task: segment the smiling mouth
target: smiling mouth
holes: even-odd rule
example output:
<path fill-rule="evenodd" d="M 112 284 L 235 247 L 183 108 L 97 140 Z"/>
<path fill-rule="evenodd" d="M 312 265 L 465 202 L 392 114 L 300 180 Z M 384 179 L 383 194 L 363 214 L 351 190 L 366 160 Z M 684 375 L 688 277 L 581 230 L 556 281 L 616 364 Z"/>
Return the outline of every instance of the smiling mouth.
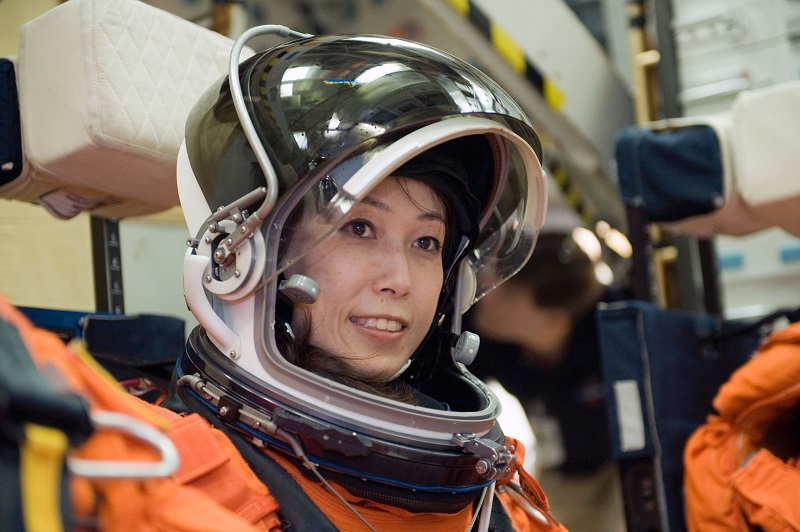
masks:
<path fill-rule="evenodd" d="M 383 330 L 392 332 L 396 332 L 402 329 L 403 325 L 399 321 L 382 318 L 371 318 L 367 319 L 351 318 L 351 322 L 369 329 Z"/>

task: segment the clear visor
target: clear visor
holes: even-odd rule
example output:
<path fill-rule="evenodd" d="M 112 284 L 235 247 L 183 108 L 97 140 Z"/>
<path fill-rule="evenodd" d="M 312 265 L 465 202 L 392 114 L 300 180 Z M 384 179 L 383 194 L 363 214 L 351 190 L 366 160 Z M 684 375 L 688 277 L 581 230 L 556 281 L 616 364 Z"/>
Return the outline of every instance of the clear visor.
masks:
<path fill-rule="evenodd" d="M 267 240 L 276 258 L 274 270 L 265 272 L 266 283 L 274 280 L 350 220 L 353 207 L 360 201 L 384 178 L 395 175 L 394 171 L 417 154 L 437 143 L 474 131 L 493 134 L 500 164 L 495 164 L 495 175 L 484 177 L 492 182 L 480 216 L 480 236 L 465 257 L 475 276 L 476 286 L 474 302 L 517 271 L 529 258 L 544 217 L 546 195 L 541 167 L 537 157 L 528 143 L 514 133 L 488 120 L 477 118 L 461 118 L 437 123 L 410 134 L 391 144 L 356 155 L 324 172 L 315 180 L 306 180 L 304 188 L 296 188 L 279 207 L 270 223 L 272 240 Z M 457 264 L 444 264 L 445 273 Z M 458 246 L 460 235 L 446 235 L 447 239 L 455 237 Z"/>
<path fill-rule="evenodd" d="M 476 283 L 475 296 L 470 304 L 474 303 L 494 288 L 513 275 L 527 262 L 533 250 L 539 230 L 543 224 L 546 206 L 546 193 L 543 187 L 543 174 L 537 158 L 526 158 L 527 153 L 512 149 L 509 155 L 509 177 L 493 209 L 487 214 L 476 246 L 466 257 L 467 263 L 474 274 Z M 526 182 L 525 176 L 531 176 L 530 182 Z"/>

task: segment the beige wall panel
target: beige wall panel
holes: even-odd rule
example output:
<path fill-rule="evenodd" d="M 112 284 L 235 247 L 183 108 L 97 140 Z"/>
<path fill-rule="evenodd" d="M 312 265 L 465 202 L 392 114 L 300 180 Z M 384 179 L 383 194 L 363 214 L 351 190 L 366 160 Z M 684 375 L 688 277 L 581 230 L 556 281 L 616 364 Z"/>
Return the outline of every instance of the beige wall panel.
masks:
<path fill-rule="evenodd" d="M 0 239 L 5 243 L 3 265 L 0 271 L 0 292 L 15 305 L 75 310 L 95 310 L 89 220 L 87 216 L 81 216 L 69 221 L 62 221 L 53 217 L 40 207 L 16 201 L 0 200 Z M 56 6 L 59 2 L 55 0 L 1 0 L 0 5 L 0 56 L 17 56 L 20 27 L 27 21 Z"/>
<path fill-rule="evenodd" d="M 0 202 L 0 239 L 3 243 L 3 265 L 0 269 L 0 292 L 15 305 L 73 310 L 90 311 L 95 309 L 91 245 L 88 217 L 81 216 L 69 221 L 57 220 L 40 207 L 16 201 L 4 200 Z"/>
<path fill-rule="evenodd" d="M 20 26 L 25 22 L 32 19 L 60 3 L 56 0 L 0 0 L 0 55 L 6 56 L 11 55 L 16 55 L 18 51 L 19 35 Z"/>

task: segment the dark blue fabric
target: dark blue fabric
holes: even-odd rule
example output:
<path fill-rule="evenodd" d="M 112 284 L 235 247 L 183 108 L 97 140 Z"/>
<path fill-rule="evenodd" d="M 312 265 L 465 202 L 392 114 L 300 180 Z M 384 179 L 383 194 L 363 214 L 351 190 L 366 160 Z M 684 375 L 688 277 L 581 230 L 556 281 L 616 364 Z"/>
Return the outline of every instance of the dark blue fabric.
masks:
<path fill-rule="evenodd" d="M 77 337 L 83 339 L 87 349 L 107 371 L 119 380 L 141 377 L 147 378 L 165 388 L 168 384 L 176 361 L 183 352 L 185 343 L 185 321 L 176 317 L 144 314 L 136 315 L 119 315 L 104 313 L 91 313 L 27 307 L 18 308 L 37 326 L 59 335 L 65 342 Z"/>
<path fill-rule="evenodd" d="M 7 59 L 0 59 L 0 185 L 8 183 L 15 179 L 22 173 L 22 152 L 19 104 L 14 67 L 13 63 Z"/>
<path fill-rule="evenodd" d="M 183 353 L 185 340 L 185 321 L 179 318 L 168 316 L 144 314 L 134 315 L 121 315 L 105 313 L 92 313 L 28 307 L 18 307 L 35 325 L 55 333 L 67 341 L 75 337 L 83 338 L 90 352 L 103 360 L 109 360 L 135 367 L 157 364 L 174 364 L 179 356 Z"/>
<path fill-rule="evenodd" d="M 643 208 L 650 220 L 657 222 L 671 222 L 693 216 L 707 214 L 722 206 L 724 200 L 723 189 L 723 168 L 718 137 L 712 126 L 698 125 L 658 131 L 633 124 L 620 130 L 615 137 L 615 153 L 621 198 L 626 205 Z"/>
<path fill-rule="evenodd" d="M 87 312 L 60 310 L 32 307 L 17 307 L 33 324 L 40 328 L 46 329 L 60 337 L 65 343 L 73 339 L 83 337 L 82 324 L 84 319 L 88 314 Z"/>
<path fill-rule="evenodd" d="M 135 367 L 143 367 L 153 365 L 168 365 L 172 367 L 184 351 L 185 343 L 185 324 L 183 320 L 175 317 L 145 314 L 133 315 L 113 315 L 93 314 L 86 316 L 83 326 L 83 337 L 89 351 L 101 361 L 110 361 Z"/>
<path fill-rule="evenodd" d="M 719 388 L 735 370 L 751 357 L 760 342 L 761 334 L 757 327 L 741 333 L 747 323 L 722 320 L 716 316 L 664 309 L 654 304 L 640 301 L 628 301 L 607 306 L 597 312 L 599 337 L 614 457 L 618 460 L 633 458 L 654 458 L 660 469 L 662 484 L 659 491 L 665 494 L 667 519 L 672 531 L 685 531 L 682 494 L 683 474 L 683 448 L 688 437 L 713 411 L 711 403 Z M 621 381 L 635 381 L 638 385 L 645 428 L 645 445 L 642 449 L 624 451 L 621 445 L 614 384 Z"/>

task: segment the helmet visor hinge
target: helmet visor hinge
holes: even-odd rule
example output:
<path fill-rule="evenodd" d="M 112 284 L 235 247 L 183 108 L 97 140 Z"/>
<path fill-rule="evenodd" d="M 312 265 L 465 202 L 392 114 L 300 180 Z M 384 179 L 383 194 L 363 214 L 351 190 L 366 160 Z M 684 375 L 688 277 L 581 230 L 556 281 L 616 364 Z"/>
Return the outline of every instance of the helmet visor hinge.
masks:
<path fill-rule="evenodd" d="M 221 241 L 214 254 L 213 259 L 218 264 L 222 264 L 229 259 L 230 254 L 252 235 L 255 230 L 261 225 L 267 213 L 260 208 L 249 217 L 246 207 L 265 197 L 267 193 L 266 187 L 259 187 L 226 206 L 221 207 L 209 217 L 197 238 L 201 239 L 204 232 L 213 233 L 221 232 L 221 222 L 229 220 L 236 224 L 236 229 L 230 232 L 226 238 Z"/>

